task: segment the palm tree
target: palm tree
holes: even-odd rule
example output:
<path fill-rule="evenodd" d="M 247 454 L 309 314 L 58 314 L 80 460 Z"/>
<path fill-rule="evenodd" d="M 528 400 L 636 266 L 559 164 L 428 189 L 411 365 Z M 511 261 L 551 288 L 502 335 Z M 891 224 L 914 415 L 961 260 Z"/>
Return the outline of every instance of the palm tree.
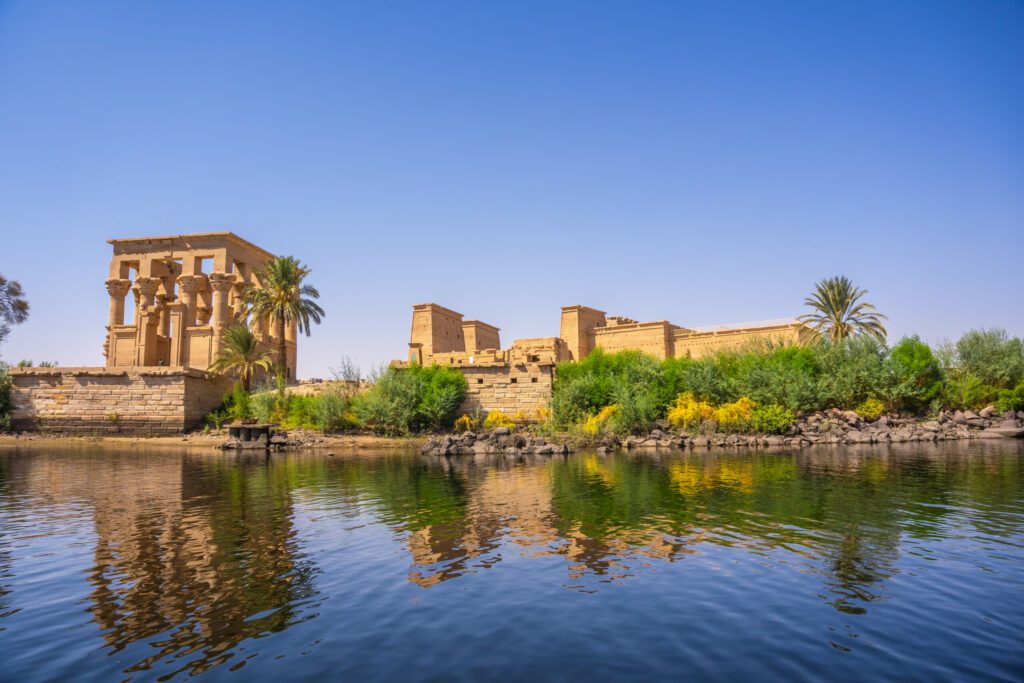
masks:
<path fill-rule="evenodd" d="M 11 325 L 23 323 L 28 318 L 29 304 L 25 298 L 23 290 L 19 282 L 7 279 L 0 273 L 0 343 L 7 335 Z"/>
<path fill-rule="evenodd" d="M 834 343 L 854 334 L 867 334 L 884 341 L 887 333 L 881 321 L 887 319 L 884 315 L 876 312 L 873 305 L 859 300 L 869 292 L 856 287 L 845 275 L 825 279 L 816 283 L 815 290 L 810 297 L 806 298 L 804 303 L 813 309 L 812 312 L 799 316 L 798 320 L 806 324 L 818 334 L 826 336 Z"/>
<path fill-rule="evenodd" d="M 238 377 L 245 392 L 249 393 L 252 381 L 259 369 L 268 372 L 273 368 L 272 351 L 261 350 L 258 337 L 244 324 L 239 323 L 225 329 L 222 339 L 222 346 L 215 361 L 208 368 L 213 372 L 233 374 Z"/>
<path fill-rule="evenodd" d="M 313 286 L 302 283 L 311 271 L 292 256 L 274 257 L 255 274 L 261 288 L 249 288 L 244 295 L 244 302 L 248 311 L 257 319 L 269 324 L 274 323 L 277 346 L 277 372 L 280 380 L 285 378 L 287 362 L 285 335 L 286 325 L 296 322 L 300 331 L 310 336 L 310 321 L 319 324 L 325 312 L 314 300 L 319 298 L 319 293 Z"/>

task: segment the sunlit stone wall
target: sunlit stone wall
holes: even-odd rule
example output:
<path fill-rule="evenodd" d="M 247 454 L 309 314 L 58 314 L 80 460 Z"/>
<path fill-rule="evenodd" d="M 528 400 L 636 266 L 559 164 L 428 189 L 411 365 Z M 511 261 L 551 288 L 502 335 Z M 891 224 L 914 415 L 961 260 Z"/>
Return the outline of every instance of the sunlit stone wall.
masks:
<path fill-rule="evenodd" d="M 135 367 L 131 368 L 30 368 L 12 369 L 12 428 L 16 431 L 36 431 L 73 434 L 177 434 L 201 424 L 206 414 L 220 405 L 225 394 L 231 390 L 232 381 L 228 378 L 189 368 L 173 367 Z"/>

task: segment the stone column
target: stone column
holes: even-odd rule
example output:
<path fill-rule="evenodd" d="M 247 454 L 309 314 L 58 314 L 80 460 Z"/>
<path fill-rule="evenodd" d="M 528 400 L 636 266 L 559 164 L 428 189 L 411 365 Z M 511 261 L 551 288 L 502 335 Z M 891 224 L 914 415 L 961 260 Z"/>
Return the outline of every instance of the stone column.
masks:
<path fill-rule="evenodd" d="M 245 289 L 245 283 L 240 281 L 234 283 L 232 290 L 233 296 L 233 316 L 235 321 L 240 320 L 243 314 L 244 305 L 243 296 Z"/>
<path fill-rule="evenodd" d="M 136 279 L 136 283 L 141 299 L 141 305 L 143 310 L 150 309 L 155 305 L 157 292 L 161 282 L 159 278 L 153 277 L 141 277 Z"/>
<path fill-rule="evenodd" d="M 124 324 L 124 299 L 131 285 L 131 281 L 127 279 L 108 279 L 105 284 L 110 298 L 108 316 L 108 327 Z"/>
<path fill-rule="evenodd" d="M 215 328 L 219 328 L 229 323 L 227 301 L 229 292 L 235 283 L 234 275 L 226 273 L 214 273 L 209 276 L 209 283 L 212 290 L 212 310 L 211 323 Z"/>
<path fill-rule="evenodd" d="M 159 293 L 156 297 L 156 305 L 159 312 L 159 332 L 161 336 L 168 337 L 170 333 L 170 320 L 169 301 L 167 296 Z"/>
<path fill-rule="evenodd" d="M 182 309 L 182 327 L 185 328 L 195 325 L 196 315 L 196 293 L 200 284 L 200 279 L 195 276 L 187 275 L 178 276 L 178 283 L 180 288 Z"/>

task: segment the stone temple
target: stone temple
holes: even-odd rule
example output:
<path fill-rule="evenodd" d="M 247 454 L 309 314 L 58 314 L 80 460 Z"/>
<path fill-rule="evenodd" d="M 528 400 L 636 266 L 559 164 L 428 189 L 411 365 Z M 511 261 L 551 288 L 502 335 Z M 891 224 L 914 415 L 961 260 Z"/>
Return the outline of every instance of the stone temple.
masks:
<path fill-rule="evenodd" d="M 248 288 L 261 286 L 254 274 L 274 255 L 230 232 L 218 232 L 110 240 L 113 250 L 105 285 L 109 304 L 104 346 L 105 367 L 12 368 L 12 428 L 61 433 L 176 434 L 202 424 L 208 412 L 220 406 L 233 384 L 232 378 L 207 371 L 221 349 L 224 330 L 242 315 L 242 293 Z M 288 379 L 295 380 L 297 328 L 293 325 L 285 330 Z M 273 331 L 257 324 L 255 331 L 262 345 L 271 350 L 277 347 Z"/>
<path fill-rule="evenodd" d="M 468 396 L 462 407 L 463 412 L 499 410 L 511 415 L 518 413 L 529 418 L 548 405 L 553 385 L 555 365 L 561 361 L 580 361 L 598 347 L 609 353 L 636 349 L 659 359 L 680 357 L 697 358 L 726 349 L 739 347 L 758 341 L 785 344 L 798 342 L 805 326 L 795 319 L 788 319 L 701 328 L 687 328 L 665 321 L 641 322 L 580 305 L 562 307 L 559 336 L 515 340 L 509 348 L 501 349 L 499 328 L 477 320 L 464 320 L 462 314 L 432 303 L 414 305 L 407 360 L 394 363 L 399 367 L 411 364 L 449 366 L 460 370 L 468 380 Z"/>
<path fill-rule="evenodd" d="M 274 255 L 230 232 L 108 240 L 113 250 L 106 287 L 110 300 L 104 353 L 107 367 L 176 366 L 206 370 L 219 354 L 223 330 L 242 314 L 242 294 L 246 289 L 260 286 L 253 274 Z M 296 364 L 296 328 L 294 324 L 286 328 L 287 378 L 294 381 Z M 276 348 L 277 341 L 270 330 L 257 325 L 256 334 L 267 348 Z M 126 320 L 127 311 L 131 311 L 131 321 Z"/>

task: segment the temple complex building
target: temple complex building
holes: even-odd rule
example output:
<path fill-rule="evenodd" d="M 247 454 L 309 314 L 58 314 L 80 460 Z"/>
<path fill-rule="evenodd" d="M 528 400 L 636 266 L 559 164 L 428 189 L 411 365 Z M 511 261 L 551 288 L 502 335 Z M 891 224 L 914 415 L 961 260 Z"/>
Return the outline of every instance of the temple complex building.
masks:
<path fill-rule="evenodd" d="M 181 366 L 202 370 L 207 369 L 220 352 L 223 331 L 242 315 L 242 294 L 247 288 L 260 286 L 253 274 L 274 255 L 230 232 L 194 234 L 109 240 L 114 249 L 105 286 L 110 299 L 104 353 L 107 367 Z M 297 326 L 293 323 L 285 332 L 288 356 L 287 376 L 290 381 L 295 379 Z M 267 348 L 275 348 L 276 342 L 271 329 L 257 327 L 256 332 Z"/>
<path fill-rule="evenodd" d="M 638 350 L 660 360 L 680 357 L 695 358 L 760 342 L 779 344 L 797 344 L 806 326 L 794 319 L 789 319 L 702 328 L 688 328 L 665 321 L 641 322 L 580 305 L 562 307 L 559 336 L 514 340 L 509 348 L 501 349 L 499 328 L 476 320 L 466 321 L 460 313 L 432 303 L 414 305 L 407 360 L 394 363 L 399 367 L 411 364 L 449 366 L 459 370 L 467 377 L 468 395 L 462 407 L 463 412 L 499 410 L 503 412 L 531 417 L 547 406 L 550 399 L 556 363 L 581 360 L 598 347 L 607 352 Z"/>

